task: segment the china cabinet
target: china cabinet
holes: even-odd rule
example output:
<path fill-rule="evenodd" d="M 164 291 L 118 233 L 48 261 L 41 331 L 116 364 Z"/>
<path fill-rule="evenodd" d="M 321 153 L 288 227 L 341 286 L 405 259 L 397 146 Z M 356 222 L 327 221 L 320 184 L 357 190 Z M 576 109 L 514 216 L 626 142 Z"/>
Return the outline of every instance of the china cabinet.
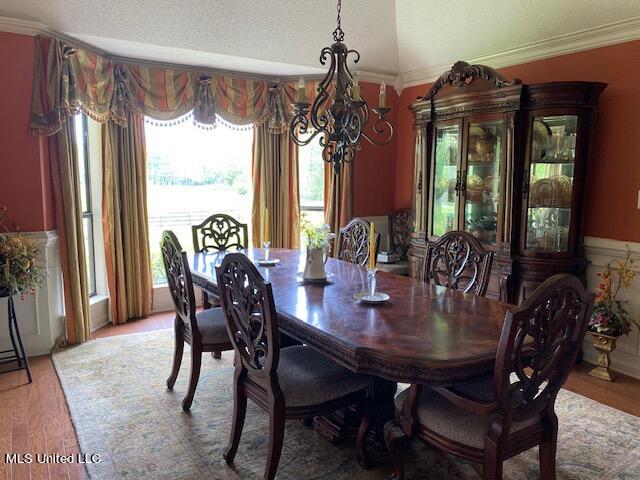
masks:
<path fill-rule="evenodd" d="M 496 254 L 487 296 L 518 304 L 539 284 L 554 273 L 567 272 L 583 277 L 586 265 L 583 246 L 584 188 L 591 140 L 595 133 L 595 118 L 598 99 L 607 84 L 591 82 L 561 82 L 527 85 L 518 80 L 507 80 L 491 67 L 458 62 L 434 83 L 424 97 L 420 97 L 410 108 L 414 116 L 415 148 L 413 207 L 414 224 L 409 257 L 411 275 L 418 278 L 422 276 L 427 243 L 452 230 L 463 230 L 472 234 L 489 250 Z"/>

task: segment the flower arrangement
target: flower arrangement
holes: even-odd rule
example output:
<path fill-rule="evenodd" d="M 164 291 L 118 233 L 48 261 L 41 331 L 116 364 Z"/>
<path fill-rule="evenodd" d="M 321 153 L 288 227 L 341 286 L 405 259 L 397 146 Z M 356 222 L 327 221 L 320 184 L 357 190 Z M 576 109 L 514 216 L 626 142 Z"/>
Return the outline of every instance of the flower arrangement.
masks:
<path fill-rule="evenodd" d="M 322 249 L 326 251 L 330 249 L 330 241 L 335 238 L 335 234 L 330 231 L 329 225 L 325 224 L 319 227 L 314 225 L 303 215 L 300 223 L 301 227 L 301 231 L 305 240 L 307 248 L 312 249 Z"/>
<path fill-rule="evenodd" d="M 596 290 L 596 298 L 591 319 L 589 323 L 589 330 L 593 332 L 616 337 L 624 334 L 628 335 L 633 323 L 640 329 L 640 320 L 632 319 L 625 307 L 628 301 L 623 301 L 618 298 L 621 291 L 630 286 L 634 281 L 636 274 L 633 270 L 634 261 L 631 257 L 631 253 L 629 249 L 625 258 L 612 260 L 606 265 L 604 270 L 597 273 L 600 280 Z"/>
<path fill-rule="evenodd" d="M 36 263 L 39 249 L 33 240 L 21 234 L 8 235 L 8 230 L 4 224 L 6 216 L 6 206 L 1 206 L 0 211 L 0 229 L 4 232 L 0 233 L 0 293 L 22 294 L 27 293 L 34 293 L 36 288 L 41 284 L 44 278 L 44 269 Z"/>

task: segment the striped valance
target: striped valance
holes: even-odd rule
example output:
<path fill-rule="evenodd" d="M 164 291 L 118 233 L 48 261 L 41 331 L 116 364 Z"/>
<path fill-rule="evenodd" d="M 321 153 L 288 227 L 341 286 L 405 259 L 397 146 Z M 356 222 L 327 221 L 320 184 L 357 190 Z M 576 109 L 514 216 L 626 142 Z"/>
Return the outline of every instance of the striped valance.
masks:
<path fill-rule="evenodd" d="M 212 74 L 155 66 L 116 62 L 108 57 L 87 49 L 70 45 L 56 38 L 39 36 L 36 40 L 34 80 L 30 132 L 35 135 L 52 135 L 59 131 L 65 117 L 81 111 L 101 123 L 109 120 L 126 127 L 128 111 L 160 120 L 177 119 L 192 111 L 196 124 L 213 125 L 217 116 L 229 122 L 240 125 L 268 123 L 269 130 L 276 134 L 287 130 L 290 116 L 289 108 L 294 95 L 295 84 L 291 82 L 273 82 Z M 318 82 L 307 82 L 307 92 L 310 99 Z"/>

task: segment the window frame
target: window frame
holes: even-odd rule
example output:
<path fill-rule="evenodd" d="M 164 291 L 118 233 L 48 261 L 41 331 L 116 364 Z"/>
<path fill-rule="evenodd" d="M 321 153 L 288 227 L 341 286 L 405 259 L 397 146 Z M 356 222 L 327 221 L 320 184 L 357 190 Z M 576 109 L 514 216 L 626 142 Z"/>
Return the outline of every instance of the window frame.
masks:
<path fill-rule="evenodd" d="M 74 117 L 74 122 L 81 122 L 82 139 L 76 139 L 76 142 L 82 142 L 83 150 L 83 158 L 77 158 L 77 162 L 83 162 L 84 168 L 85 195 L 86 209 L 82 211 L 83 227 L 83 234 L 88 237 L 86 242 L 89 246 L 91 252 L 85 252 L 85 260 L 92 260 L 86 262 L 86 266 L 89 277 L 89 296 L 93 297 L 98 294 L 97 289 L 96 258 L 95 252 L 94 219 L 91 182 L 91 167 L 89 147 L 89 130 L 88 119 L 85 114 L 81 113 Z M 84 225 L 87 219 L 90 227 L 87 232 Z"/>

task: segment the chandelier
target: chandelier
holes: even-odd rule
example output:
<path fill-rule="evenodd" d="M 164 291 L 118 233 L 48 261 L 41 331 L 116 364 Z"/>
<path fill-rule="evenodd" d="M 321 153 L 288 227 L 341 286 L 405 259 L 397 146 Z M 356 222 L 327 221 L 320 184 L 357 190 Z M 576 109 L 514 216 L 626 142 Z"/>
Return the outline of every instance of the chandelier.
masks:
<path fill-rule="evenodd" d="M 291 139 L 299 146 L 308 145 L 316 136 L 320 136 L 319 143 L 323 150 L 323 160 L 333 165 L 336 174 L 340 172 L 341 164 L 352 162 L 358 149 L 361 136 L 373 145 L 386 145 L 393 137 L 393 127 L 384 117 L 391 109 L 385 106 L 386 96 L 386 84 L 381 82 L 378 107 L 371 109 L 377 117 L 373 125 L 373 132 L 379 139 L 372 138 L 362 130 L 369 121 L 369 108 L 366 102 L 361 98 L 359 81 L 356 74 L 352 74 L 347 65 L 347 59 L 352 56 L 354 64 L 359 62 L 360 54 L 355 50 L 349 50 L 343 42 L 345 34 L 341 28 L 341 0 L 337 2 L 337 27 L 333 33 L 334 43 L 329 47 L 323 48 L 320 54 L 320 64 L 324 65 L 329 62 L 328 72 L 317 88 L 317 94 L 312 104 L 306 102 L 305 84 L 304 79 L 300 79 L 293 103 L 294 114 L 290 126 Z M 328 104 L 331 99 L 328 91 L 333 86 L 333 102 Z"/>

